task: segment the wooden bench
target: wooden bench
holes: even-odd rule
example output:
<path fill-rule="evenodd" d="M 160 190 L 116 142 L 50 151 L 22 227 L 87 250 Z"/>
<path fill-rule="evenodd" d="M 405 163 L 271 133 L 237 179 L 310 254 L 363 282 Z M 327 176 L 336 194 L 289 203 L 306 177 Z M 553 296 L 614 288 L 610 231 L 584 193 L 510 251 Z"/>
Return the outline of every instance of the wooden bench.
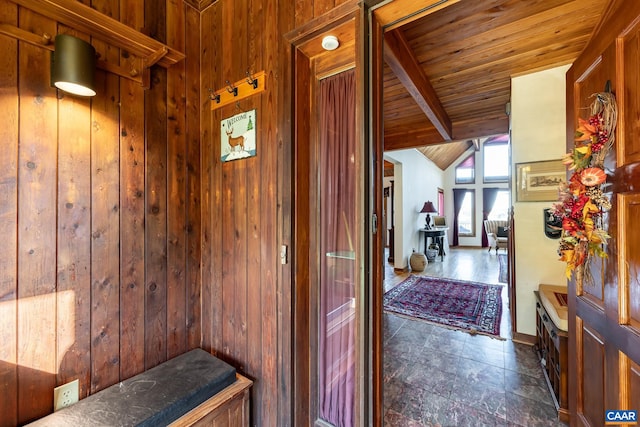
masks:
<path fill-rule="evenodd" d="M 135 426 L 139 427 L 156 426 L 193 426 L 212 425 L 249 426 L 249 392 L 252 382 L 237 373 L 233 367 L 200 349 L 195 349 L 124 381 L 100 391 L 70 406 L 34 422 L 30 426 Z"/>
<path fill-rule="evenodd" d="M 181 427 L 192 426 L 196 427 L 205 426 L 249 426 L 249 390 L 252 384 L 252 381 L 236 373 L 237 378 L 236 382 L 184 415 L 168 426 L 173 427 Z"/>

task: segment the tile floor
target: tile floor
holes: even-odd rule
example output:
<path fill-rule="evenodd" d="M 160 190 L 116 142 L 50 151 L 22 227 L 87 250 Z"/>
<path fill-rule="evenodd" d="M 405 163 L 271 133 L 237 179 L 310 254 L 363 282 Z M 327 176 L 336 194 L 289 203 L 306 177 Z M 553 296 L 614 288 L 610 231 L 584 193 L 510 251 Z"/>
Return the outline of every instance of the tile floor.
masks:
<path fill-rule="evenodd" d="M 505 341 L 479 335 L 475 336 L 426 323 L 384 313 L 384 426 L 527 426 L 565 426 L 557 418 L 557 414 L 532 346 L 512 342 L 508 337 Z M 486 250 L 451 249 L 443 264 L 431 264 L 420 274 L 497 283 L 497 272 L 493 274 L 494 268 L 484 268 L 479 265 L 498 265 L 495 255 L 487 254 Z M 454 264 L 477 264 L 473 279 L 456 277 Z M 397 273 L 391 268 L 386 268 L 385 288 L 389 289 L 406 277 L 407 273 Z M 502 325 L 503 336 L 509 337 L 506 287 L 503 292 L 504 311 Z M 483 270 L 493 272 L 482 280 Z M 468 272 L 468 268 L 458 270 Z"/>

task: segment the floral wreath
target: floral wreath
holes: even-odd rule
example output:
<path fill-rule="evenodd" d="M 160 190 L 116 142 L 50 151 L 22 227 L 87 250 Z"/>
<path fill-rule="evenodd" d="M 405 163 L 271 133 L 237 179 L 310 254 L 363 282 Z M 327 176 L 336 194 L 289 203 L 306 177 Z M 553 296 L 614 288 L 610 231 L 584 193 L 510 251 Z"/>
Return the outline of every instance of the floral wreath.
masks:
<path fill-rule="evenodd" d="M 553 215 L 562 222 L 562 232 L 558 250 L 560 261 L 566 262 L 566 276 L 570 280 L 574 269 L 580 277 L 584 267 L 594 255 L 603 258 L 607 256 L 604 246 L 610 237 L 604 227 L 602 215 L 611 208 L 610 200 L 604 193 L 602 188 L 606 180 L 604 161 L 615 140 L 615 131 L 617 116 L 617 110 L 614 94 L 607 92 L 594 94 L 595 98 L 590 108 L 591 115 L 587 120 L 579 119 L 579 125 L 575 133 L 575 142 L 574 149 L 563 157 L 563 163 L 573 172 L 568 182 L 561 184 L 559 191 L 559 201 L 553 206 Z"/>

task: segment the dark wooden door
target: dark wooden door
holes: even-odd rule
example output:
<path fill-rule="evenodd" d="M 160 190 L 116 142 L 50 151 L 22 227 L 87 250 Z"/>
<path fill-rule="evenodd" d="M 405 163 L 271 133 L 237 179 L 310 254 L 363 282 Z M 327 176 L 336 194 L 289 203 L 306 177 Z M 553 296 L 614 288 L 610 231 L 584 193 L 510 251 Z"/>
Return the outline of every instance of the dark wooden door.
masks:
<path fill-rule="evenodd" d="M 590 263 L 590 277 L 570 281 L 569 356 L 569 395 L 571 426 L 599 426 L 605 424 L 605 411 L 619 409 L 640 409 L 640 220 L 640 101 L 640 3 L 635 0 L 613 0 L 607 10 L 597 33 L 567 74 L 567 123 L 568 145 L 573 148 L 573 134 L 579 118 L 587 118 L 590 114 L 588 107 L 593 101 L 592 94 L 603 91 L 608 81 L 617 101 L 618 113 L 616 143 L 604 162 L 607 175 L 605 190 L 613 206 L 603 218 L 611 238 L 606 248 L 609 257 L 602 259 L 595 257 Z"/>

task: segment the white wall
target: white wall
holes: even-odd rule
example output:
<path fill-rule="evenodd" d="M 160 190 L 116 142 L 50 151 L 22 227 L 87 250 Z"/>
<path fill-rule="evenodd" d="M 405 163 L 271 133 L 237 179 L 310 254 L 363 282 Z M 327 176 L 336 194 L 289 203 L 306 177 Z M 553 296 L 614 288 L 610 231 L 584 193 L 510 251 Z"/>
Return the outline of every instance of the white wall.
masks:
<path fill-rule="evenodd" d="M 425 243 L 419 240 L 419 229 L 424 227 L 426 214 L 419 213 L 425 201 L 431 200 L 437 208 L 437 188 L 443 188 L 443 172 L 431 161 L 415 149 L 387 152 L 383 158 L 395 164 L 394 171 L 395 237 L 394 268 L 403 269 L 408 266 L 408 260 L 413 250 L 422 251 Z"/>
<path fill-rule="evenodd" d="M 461 188 L 475 190 L 475 236 L 459 236 L 459 246 L 482 247 L 483 214 L 482 216 L 483 199 L 483 187 L 502 188 L 508 189 L 508 182 L 500 183 L 483 183 L 483 150 L 471 151 L 475 149 L 469 149 L 446 169 L 444 176 L 445 194 L 445 215 L 447 219 L 447 224 L 452 227 L 454 218 L 453 205 L 453 188 Z M 455 184 L 455 170 L 459 163 L 466 159 L 470 153 L 474 153 L 475 157 L 475 183 L 471 184 Z M 450 246 L 453 240 L 453 232 L 449 231 L 448 236 Z"/>
<path fill-rule="evenodd" d="M 565 66 L 513 78 L 511 86 L 511 122 L 512 160 L 514 164 L 526 162 L 560 159 L 566 151 L 566 123 L 565 74 L 569 66 Z M 514 202 L 516 277 L 517 332 L 532 335 L 536 335 L 535 322 L 535 298 L 533 293 L 540 283 L 565 285 L 564 264 L 558 260 L 557 250 L 558 240 L 550 239 L 544 235 L 543 224 L 543 209 L 551 206 L 553 202 L 515 202 L 515 191 L 511 196 Z M 512 170 L 513 187 L 515 190 L 515 166 Z"/>

